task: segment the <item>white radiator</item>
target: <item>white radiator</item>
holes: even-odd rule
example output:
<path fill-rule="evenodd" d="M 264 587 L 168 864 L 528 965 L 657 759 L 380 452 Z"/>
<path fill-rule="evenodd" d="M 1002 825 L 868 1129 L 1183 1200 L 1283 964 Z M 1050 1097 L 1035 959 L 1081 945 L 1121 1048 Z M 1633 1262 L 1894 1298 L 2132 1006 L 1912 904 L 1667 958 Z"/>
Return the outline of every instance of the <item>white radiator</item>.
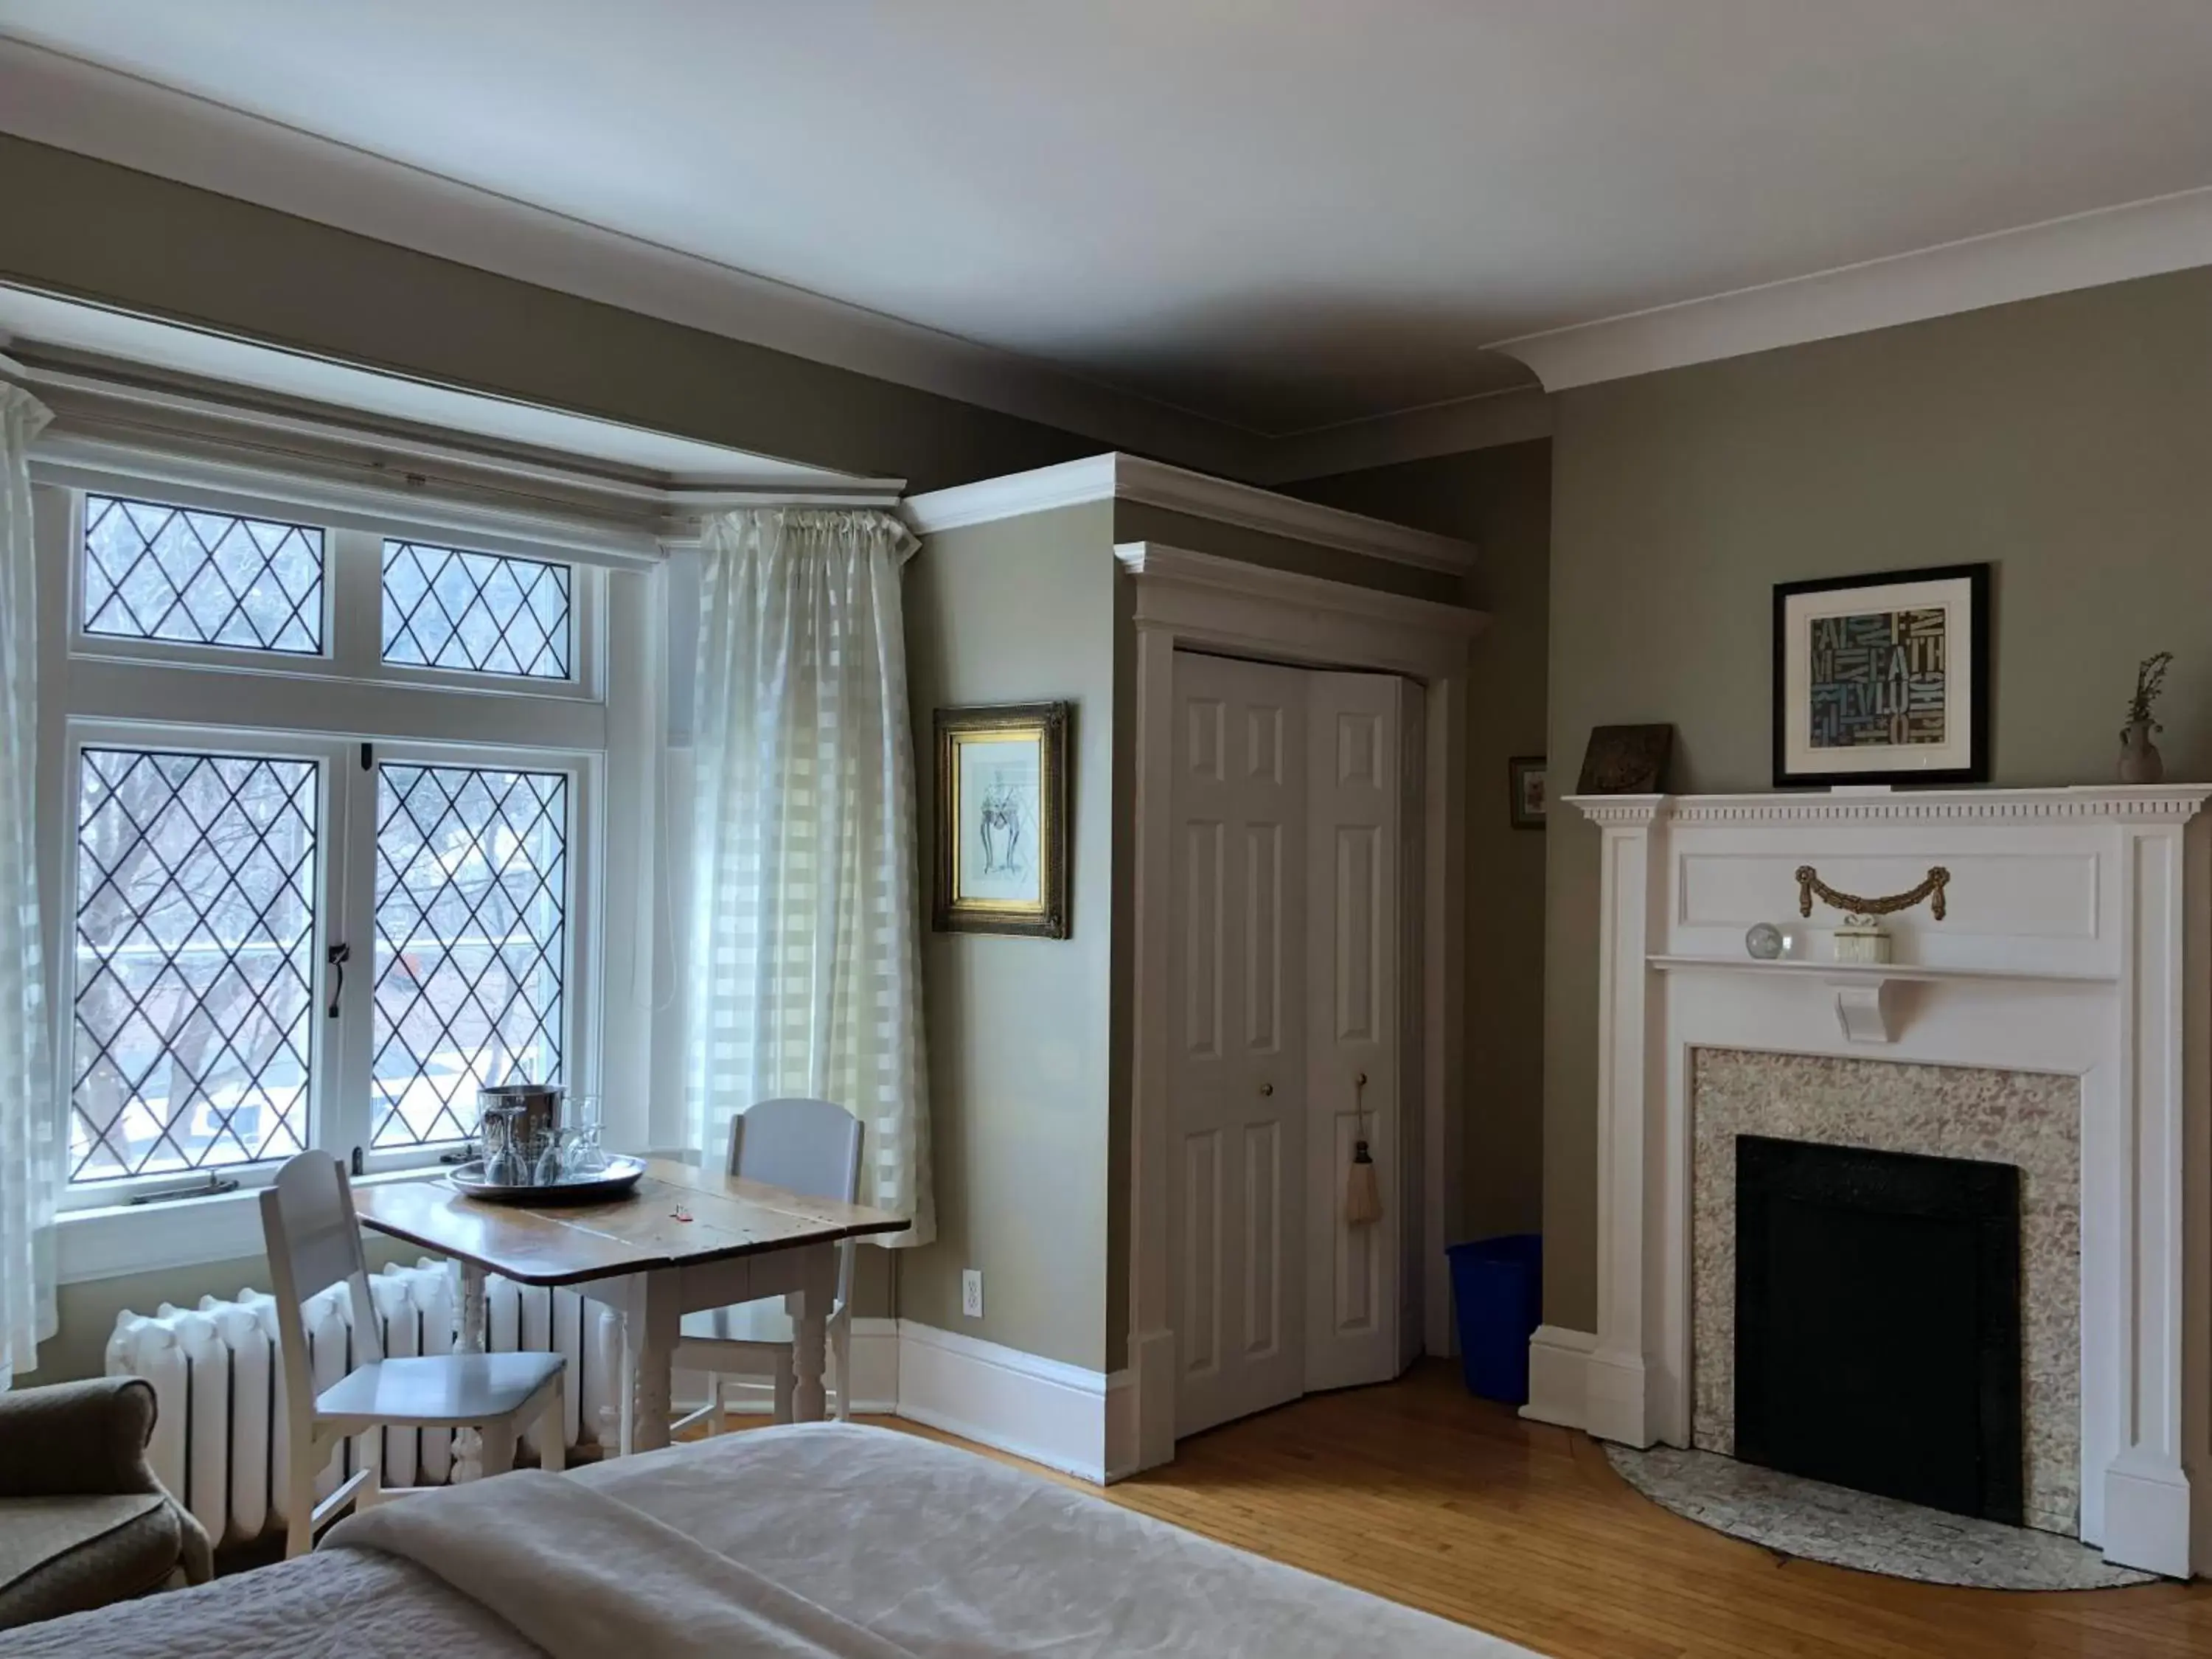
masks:
<path fill-rule="evenodd" d="M 159 1409 L 149 1457 L 165 1486 L 185 1504 L 218 1543 L 243 1543 L 283 1528 L 287 1443 L 274 1299 L 249 1288 L 230 1302 L 204 1297 L 195 1310 L 163 1304 L 153 1316 L 121 1312 L 105 1353 L 107 1374 L 143 1376 L 155 1389 Z M 599 1444 L 602 1426 L 616 1421 L 622 1338 L 617 1316 L 572 1291 L 521 1286 L 492 1275 L 487 1280 L 489 1347 L 495 1352 L 561 1352 L 568 1360 L 566 1440 L 569 1449 Z M 412 1267 L 391 1265 L 368 1282 L 386 1353 L 394 1358 L 452 1352 L 457 1330 L 458 1275 L 451 1265 L 424 1259 Z M 319 1498 L 368 1460 L 381 1458 L 384 1486 L 444 1485 L 452 1468 L 451 1431 L 373 1431 L 347 1443 L 317 1479 Z M 316 1389 L 336 1383 L 353 1365 L 352 1308 L 343 1285 L 322 1291 L 302 1305 Z M 524 1443 L 535 1453 L 534 1430 Z"/>

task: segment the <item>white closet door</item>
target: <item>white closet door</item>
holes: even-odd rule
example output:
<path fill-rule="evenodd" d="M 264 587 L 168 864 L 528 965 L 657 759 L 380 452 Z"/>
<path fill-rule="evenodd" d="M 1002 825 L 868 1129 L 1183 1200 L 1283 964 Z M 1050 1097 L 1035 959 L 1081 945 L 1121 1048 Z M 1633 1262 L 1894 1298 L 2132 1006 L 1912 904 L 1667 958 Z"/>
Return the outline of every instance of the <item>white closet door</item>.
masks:
<path fill-rule="evenodd" d="M 1170 993 L 1176 1039 L 1170 1066 L 1174 1143 L 1169 1174 L 1178 1370 L 1176 1431 L 1181 1436 L 1296 1398 L 1306 1389 L 1306 1015 L 1307 747 L 1304 708 L 1308 676 L 1297 671 L 1181 653 L 1176 656 L 1174 890 L 1177 929 Z"/>
<path fill-rule="evenodd" d="M 1402 1078 L 1400 995 L 1401 699 L 1413 694 L 1406 682 L 1382 675 L 1310 673 L 1308 681 L 1309 877 L 1306 1022 L 1308 1174 L 1305 1388 L 1315 1390 L 1388 1380 L 1400 1370 L 1399 1242 L 1406 1214 L 1398 1130 Z M 1380 1221 L 1352 1227 L 1343 1219 L 1346 1172 L 1364 1133 L 1378 1177 L 1383 1211 Z"/>

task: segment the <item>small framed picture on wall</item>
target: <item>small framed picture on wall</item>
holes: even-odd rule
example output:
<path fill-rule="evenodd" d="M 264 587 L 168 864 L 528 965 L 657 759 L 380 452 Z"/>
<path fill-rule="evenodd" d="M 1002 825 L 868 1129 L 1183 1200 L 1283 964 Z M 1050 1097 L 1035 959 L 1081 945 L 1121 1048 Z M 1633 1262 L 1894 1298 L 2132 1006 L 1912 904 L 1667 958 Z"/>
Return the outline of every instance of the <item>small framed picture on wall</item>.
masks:
<path fill-rule="evenodd" d="M 1546 827 L 1547 806 L 1546 757 L 1525 756 L 1509 759 L 1510 820 L 1514 829 L 1540 830 Z"/>
<path fill-rule="evenodd" d="M 1070 933 L 1066 757 L 1071 706 L 1066 702 L 939 709 L 934 720 L 937 752 L 935 927 L 939 931 L 987 933 L 1063 939 Z"/>
<path fill-rule="evenodd" d="M 1775 785 L 1975 784 L 1989 781 L 1990 564 L 1978 563 L 1777 585 L 1773 602 L 1773 775 Z"/>

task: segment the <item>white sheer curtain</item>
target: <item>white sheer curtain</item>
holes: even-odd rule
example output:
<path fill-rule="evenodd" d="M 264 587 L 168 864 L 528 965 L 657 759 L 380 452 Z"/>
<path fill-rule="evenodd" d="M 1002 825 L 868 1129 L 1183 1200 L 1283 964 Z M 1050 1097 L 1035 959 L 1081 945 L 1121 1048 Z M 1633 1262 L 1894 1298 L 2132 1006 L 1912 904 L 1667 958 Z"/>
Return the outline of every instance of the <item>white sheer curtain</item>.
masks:
<path fill-rule="evenodd" d="M 795 1096 L 831 1099 L 866 1125 L 861 1200 L 910 1218 L 912 1230 L 884 1242 L 921 1245 L 934 1237 L 920 990 L 915 786 L 903 642 L 900 568 L 916 544 L 898 520 L 878 511 L 757 509 L 719 515 L 704 530 L 698 663 L 687 1105 L 689 1143 L 711 1162 L 725 1154 L 731 1116 L 762 1099 Z"/>
<path fill-rule="evenodd" d="M 37 738 L 37 584 L 27 459 L 28 447 L 50 416 L 26 391 L 0 380 L 0 1390 L 35 1365 L 38 1344 L 55 1331 L 53 1218 L 63 1168 L 43 967 L 34 816 Z"/>

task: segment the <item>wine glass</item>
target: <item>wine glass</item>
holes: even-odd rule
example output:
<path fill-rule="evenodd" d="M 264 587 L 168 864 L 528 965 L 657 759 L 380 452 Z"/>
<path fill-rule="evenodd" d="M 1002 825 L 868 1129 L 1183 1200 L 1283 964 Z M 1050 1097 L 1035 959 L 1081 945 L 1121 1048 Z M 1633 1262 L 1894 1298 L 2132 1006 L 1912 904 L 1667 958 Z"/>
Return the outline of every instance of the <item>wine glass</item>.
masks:
<path fill-rule="evenodd" d="M 602 1097 L 595 1093 L 581 1093 L 569 1096 L 572 1121 L 565 1158 L 565 1171 L 571 1180 L 603 1174 L 610 1164 L 602 1143 L 604 1122 Z"/>

